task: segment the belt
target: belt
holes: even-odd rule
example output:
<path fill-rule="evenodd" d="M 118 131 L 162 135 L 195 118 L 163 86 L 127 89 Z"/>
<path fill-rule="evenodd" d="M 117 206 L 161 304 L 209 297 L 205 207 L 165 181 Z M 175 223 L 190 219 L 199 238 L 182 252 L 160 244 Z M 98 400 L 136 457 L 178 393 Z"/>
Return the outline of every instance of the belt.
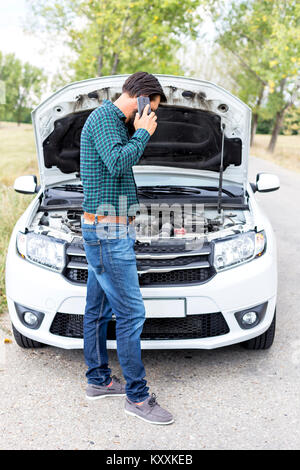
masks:
<path fill-rule="evenodd" d="M 112 223 L 118 223 L 127 224 L 127 216 L 116 216 L 102 215 L 84 212 L 83 216 L 85 220 L 88 223 L 94 223 L 97 216 L 97 222 Z M 129 223 L 132 223 L 135 218 L 134 216 L 130 216 L 128 217 Z"/>

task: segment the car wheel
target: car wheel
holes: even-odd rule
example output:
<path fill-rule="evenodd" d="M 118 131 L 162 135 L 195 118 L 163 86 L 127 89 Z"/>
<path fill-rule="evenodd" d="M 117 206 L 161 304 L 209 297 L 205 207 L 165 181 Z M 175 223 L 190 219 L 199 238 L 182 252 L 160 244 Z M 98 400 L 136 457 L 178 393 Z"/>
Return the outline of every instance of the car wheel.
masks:
<path fill-rule="evenodd" d="M 260 350 L 267 349 L 271 347 L 273 343 L 275 335 L 276 321 L 276 309 L 275 307 L 274 316 L 272 322 L 269 328 L 261 335 L 257 337 L 251 339 L 240 344 L 246 349 L 253 350 Z"/>
<path fill-rule="evenodd" d="M 29 348 L 40 348 L 44 346 L 44 344 L 26 337 L 17 331 L 13 324 L 12 323 L 12 328 L 14 337 L 16 342 L 20 347 L 28 349 Z"/>

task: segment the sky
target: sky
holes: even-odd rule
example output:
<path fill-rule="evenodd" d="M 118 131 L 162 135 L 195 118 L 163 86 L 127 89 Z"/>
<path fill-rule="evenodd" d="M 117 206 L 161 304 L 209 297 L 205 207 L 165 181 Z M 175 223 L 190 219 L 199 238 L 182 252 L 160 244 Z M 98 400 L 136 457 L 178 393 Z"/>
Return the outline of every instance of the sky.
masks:
<path fill-rule="evenodd" d="M 25 61 L 29 60 L 33 62 L 37 60 L 40 61 L 41 59 L 37 53 L 36 48 L 36 42 L 33 37 L 24 34 L 21 27 L 21 20 L 25 17 L 26 9 L 26 4 L 25 0 L 0 0 L 0 48 L 4 53 L 13 52 L 21 59 Z"/>
<path fill-rule="evenodd" d="M 60 57 L 58 51 L 44 53 L 44 45 L 37 38 L 37 37 L 24 32 L 22 24 L 26 18 L 27 8 L 27 4 L 26 0 L 0 0 L 0 50 L 4 53 L 14 52 L 17 57 L 23 61 L 27 61 L 34 65 L 38 66 L 51 73 L 58 67 Z"/>

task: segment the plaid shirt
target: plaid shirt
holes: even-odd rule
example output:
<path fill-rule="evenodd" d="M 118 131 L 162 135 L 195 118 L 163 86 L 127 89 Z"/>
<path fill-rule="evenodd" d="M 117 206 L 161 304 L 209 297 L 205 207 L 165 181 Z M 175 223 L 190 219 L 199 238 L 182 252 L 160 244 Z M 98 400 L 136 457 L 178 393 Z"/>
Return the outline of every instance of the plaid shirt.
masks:
<path fill-rule="evenodd" d="M 101 105 L 92 112 L 87 119 L 82 129 L 80 147 L 80 175 L 83 187 L 84 200 L 82 206 L 83 210 L 90 213 L 109 215 L 134 215 L 138 207 L 138 196 L 132 168 L 138 161 L 142 155 L 151 134 L 144 128 L 137 129 L 130 140 L 127 127 L 124 123 L 126 116 L 120 109 L 109 100 L 104 99 Z M 131 205 L 133 210 L 128 211 Z"/>

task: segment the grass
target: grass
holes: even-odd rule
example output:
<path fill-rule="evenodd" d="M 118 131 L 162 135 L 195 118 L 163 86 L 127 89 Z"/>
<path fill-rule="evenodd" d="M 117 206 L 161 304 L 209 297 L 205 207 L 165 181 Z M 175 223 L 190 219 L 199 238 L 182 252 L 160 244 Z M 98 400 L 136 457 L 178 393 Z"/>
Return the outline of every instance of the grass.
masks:
<path fill-rule="evenodd" d="M 7 306 L 5 292 L 5 262 L 8 244 L 12 230 L 16 222 L 33 198 L 35 196 L 27 195 L 23 195 L 14 191 L 13 186 L 14 180 L 19 176 L 29 174 L 35 174 L 39 176 L 34 139 L 33 130 L 31 124 L 22 124 L 18 126 L 14 123 L 0 122 L 0 313 L 7 310 Z"/>
<path fill-rule="evenodd" d="M 34 138 L 33 129 L 31 124 L 21 124 L 19 127 L 17 124 L 8 122 L 0 122 L 0 182 L 7 186 L 12 186 L 16 177 L 28 174 L 34 174 L 39 175 Z"/>
<path fill-rule="evenodd" d="M 281 135 L 278 138 L 277 144 L 275 150 L 273 154 L 268 153 L 266 149 L 269 143 L 270 137 L 269 135 L 263 135 L 259 134 L 255 136 L 254 144 L 251 148 L 251 154 L 258 157 L 271 161 L 292 171 L 299 172 L 300 174 L 300 135 L 287 136 Z"/>
<path fill-rule="evenodd" d="M 18 126 L 14 123 L 0 122 L 0 313 L 7 309 L 5 293 L 5 261 L 7 249 L 12 229 L 16 222 L 30 202 L 34 196 L 16 193 L 13 189 L 14 180 L 19 176 L 29 174 L 36 174 L 39 181 L 39 175 L 33 131 L 31 124 L 22 124 Z M 279 136 L 277 146 L 274 154 L 269 154 L 266 150 L 270 137 L 267 135 L 257 135 L 255 138 L 255 144 L 251 150 L 252 155 L 273 161 L 284 167 L 294 171 L 300 172 L 300 136 Z"/>

